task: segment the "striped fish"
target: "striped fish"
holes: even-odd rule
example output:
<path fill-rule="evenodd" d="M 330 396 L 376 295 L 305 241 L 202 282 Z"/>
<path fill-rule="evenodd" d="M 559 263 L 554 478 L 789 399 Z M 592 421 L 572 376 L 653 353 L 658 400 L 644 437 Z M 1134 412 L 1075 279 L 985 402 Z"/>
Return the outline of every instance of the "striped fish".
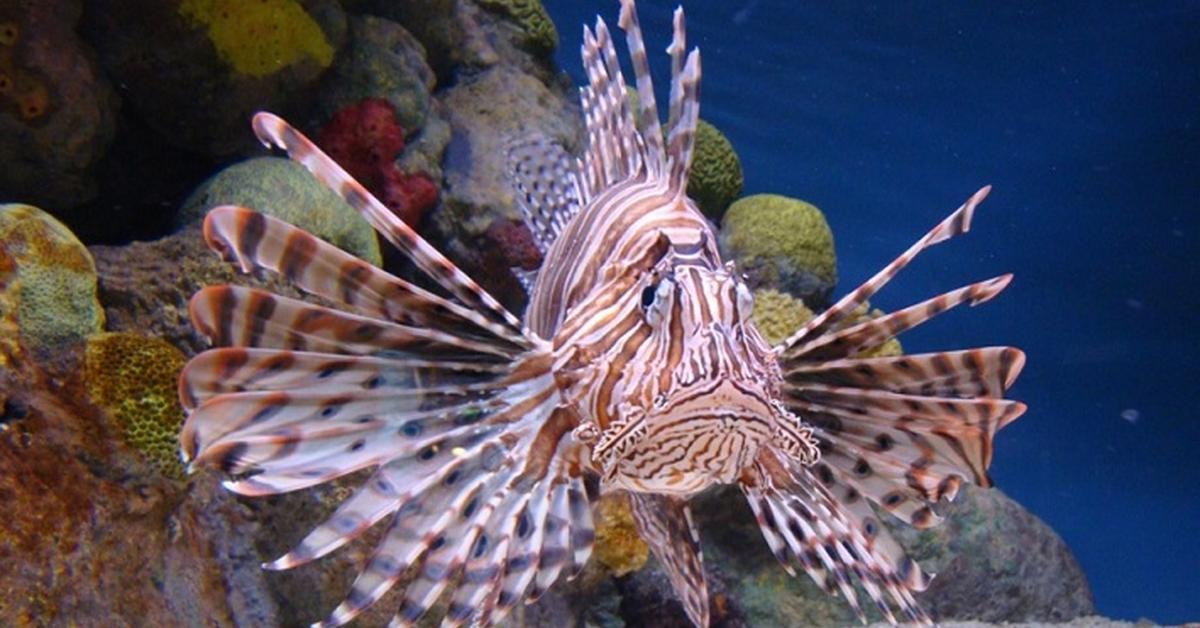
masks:
<path fill-rule="evenodd" d="M 203 233 L 210 247 L 246 272 L 270 269 L 332 305 L 327 308 L 249 288 L 222 286 L 201 290 L 190 304 L 192 322 L 218 346 L 195 357 L 181 374 L 181 394 L 188 416 L 180 438 L 185 459 L 233 474 L 226 487 L 255 497 L 305 489 L 363 469 L 374 469 L 366 482 L 324 523 L 266 568 L 290 569 L 324 556 L 386 519 L 386 531 L 345 599 L 321 625 L 343 625 L 396 586 L 404 595 L 393 625 L 412 626 L 440 597 L 450 600 L 444 626 L 490 625 L 586 565 L 594 539 L 591 503 L 599 493 L 627 492 L 638 528 L 669 577 L 691 621 L 705 627 L 711 619 L 700 546 L 687 499 L 715 484 L 739 485 L 770 548 L 790 573 L 798 566 L 829 592 L 840 592 L 860 616 L 860 591 L 890 621 L 930 622 L 914 598 L 930 580 L 886 532 L 871 505 L 921 529 L 939 522 L 931 505 L 954 497 L 963 481 L 987 486 L 994 434 L 1025 411 L 1023 404 L 1002 398 L 1024 364 L 1021 351 L 1005 346 L 862 360 L 858 353 L 957 305 L 988 301 L 1010 283 L 1007 275 L 964 287 L 876 319 L 847 324 L 856 310 L 924 249 L 966 232 L 988 188 L 981 190 L 886 267 L 776 347 L 768 344 L 752 322 L 753 295 L 734 267 L 721 261 L 710 226 L 685 193 L 698 116 L 699 53 L 686 51 L 682 10 L 674 14 L 669 112 L 664 136 L 633 0 L 622 0 L 619 22 L 630 48 L 640 109 L 632 110 L 612 39 L 603 19 L 584 31 L 583 58 L 590 84 L 581 90 L 589 146 L 577 159 L 542 137 L 522 138 L 510 150 L 512 183 L 546 260 L 540 273 L 526 278 L 533 292 L 525 320 L 519 319 L 392 213 L 300 133 L 270 113 L 256 115 L 252 127 L 264 144 L 282 149 L 340 195 L 441 288 L 433 292 L 382 271 L 288 224 L 241 207 L 221 206 L 206 216 Z"/>

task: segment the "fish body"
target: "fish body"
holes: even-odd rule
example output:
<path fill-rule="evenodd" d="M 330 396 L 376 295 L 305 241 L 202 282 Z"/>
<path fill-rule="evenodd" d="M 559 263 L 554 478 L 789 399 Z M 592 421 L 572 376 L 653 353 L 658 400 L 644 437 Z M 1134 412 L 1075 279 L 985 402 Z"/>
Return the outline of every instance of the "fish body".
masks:
<path fill-rule="evenodd" d="M 215 208 L 204 221 L 209 246 L 247 272 L 269 269 L 338 306 L 327 308 L 252 289 L 224 286 L 205 288 L 191 300 L 191 319 L 219 347 L 198 355 L 182 372 L 180 391 L 188 417 L 180 440 L 185 459 L 234 474 L 226 487 L 249 496 L 304 489 L 370 467 L 373 475 L 329 519 L 267 568 L 290 569 L 327 554 L 386 519 L 387 530 L 343 603 L 322 624 L 340 626 L 398 585 L 404 593 L 394 624 L 411 626 L 443 595 L 451 599 L 444 625 L 492 624 L 587 563 L 594 537 L 590 501 L 605 492 L 626 492 L 637 528 L 670 578 L 688 616 L 698 626 L 709 625 L 709 604 L 698 537 L 686 500 L 716 483 L 740 486 L 770 548 L 790 573 L 797 565 L 829 591 L 840 591 L 858 613 L 860 588 L 889 620 L 930 621 L 913 597 L 929 580 L 882 527 L 868 501 L 918 528 L 937 523 L 931 504 L 954 495 L 963 481 L 986 485 L 994 433 L 1025 411 L 1022 404 L 1002 398 L 1023 364 L 1022 352 L 1006 346 L 863 360 L 857 354 L 954 306 L 985 301 L 1008 285 L 1008 275 L 973 284 L 879 318 L 848 325 L 852 313 L 925 248 L 967 231 L 985 187 L 885 268 L 777 346 L 769 346 L 752 322 L 753 295 L 735 268 L 720 259 L 710 225 L 685 193 L 699 108 L 700 53 L 686 50 L 681 9 L 674 16 L 671 95 L 664 138 L 633 0 L 622 0 L 621 17 L 635 72 L 640 109 L 632 110 L 608 26 L 585 27 L 582 53 L 590 83 L 581 90 L 589 147 L 577 158 L 543 137 L 521 138 L 510 150 L 512 184 L 546 262 L 536 276 L 525 277 L 531 293 L 526 318 L 520 320 L 382 205 L 300 133 L 270 113 L 255 116 L 254 131 L 267 145 L 282 148 L 353 206 L 447 294 L 443 296 L 387 274 L 284 222 L 235 206 Z"/>

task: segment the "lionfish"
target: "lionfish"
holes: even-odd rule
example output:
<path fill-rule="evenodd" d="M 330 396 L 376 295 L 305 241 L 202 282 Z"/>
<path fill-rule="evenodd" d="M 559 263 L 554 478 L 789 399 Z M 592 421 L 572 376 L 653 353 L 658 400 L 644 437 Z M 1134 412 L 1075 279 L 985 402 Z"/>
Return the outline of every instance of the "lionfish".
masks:
<path fill-rule="evenodd" d="M 403 599 L 392 623 L 410 627 L 443 595 L 450 599 L 444 625 L 490 625 L 586 564 L 595 538 L 590 504 L 599 494 L 626 492 L 637 528 L 666 572 L 691 622 L 707 627 L 710 612 L 700 544 L 687 499 L 718 483 L 740 486 L 771 550 L 790 574 L 797 565 L 831 594 L 840 591 L 861 619 L 859 588 L 888 620 L 930 621 L 914 597 L 930 580 L 884 529 L 871 504 L 920 529 L 939 522 L 931 505 L 954 496 L 964 481 L 987 486 L 994 434 L 1024 412 L 1024 404 L 1002 398 L 1024 364 L 1023 352 L 1007 346 L 867 359 L 858 354 L 955 306 L 987 301 L 1009 284 L 1009 274 L 967 286 L 886 315 L 855 323 L 854 312 L 924 249 L 966 232 L 986 186 L 883 269 L 775 347 L 768 344 L 752 322 L 753 294 L 734 266 L 721 260 L 710 225 L 686 194 L 698 116 L 699 52 L 686 52 L 682 9 L 674 13 L 667 133 L 662 131 L 634 0 L 621 0 L 619 23 L 627 37 L 640 107 L 634 112 L 606 22 L 584 29 L 582 55 L 590 85 L 580 90 L 588 146 L 578 159 L 542 136 L 524 137 L 509 150 L 514 190 L 546 261 L 531 283 L 528 312 L 523 322 L 397 217 L 299 132 L 271 113 L 256 114 L 252 127 L 264 144 L 282 149 L 340 195 L 445 292 L 439 294 L 382 271 L 287 223 L 234 205 L 216 208 L 205 217 L 204 236 L 211 247 L 246 272 L 269 269 L 337 307 L 324 307 L 246 287 L 218 286 L 200 290 L 189 304 L 193 324 L 218 347 L 195 356 L 181 375 L 181 396 L 188 414 L 180 439 L 185 460 L 234 474 L 225 486 L 240 495 L 259 496 L 299 490 L 373 467 L 368 480 L 289 553 L 263 566 L 285 570 L 325 556 L 388 517 L 387 529 L 344 600 L 322 625 L 343 625 L 400 583 Z"/>

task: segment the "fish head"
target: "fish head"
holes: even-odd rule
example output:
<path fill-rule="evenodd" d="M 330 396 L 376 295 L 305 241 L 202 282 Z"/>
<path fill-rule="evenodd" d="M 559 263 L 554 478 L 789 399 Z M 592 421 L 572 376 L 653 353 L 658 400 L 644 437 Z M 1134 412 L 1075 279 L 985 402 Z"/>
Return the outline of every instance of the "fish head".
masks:
<path fill-rule="evenodd" d="M 639 339 L 626 350 L 632 352 L 616 374 L 615 412 L 593 448 L 593 460 L 602 468 L 611 486 L 646 492 L 692 495 L 714 484 L 734 483 L 753 463 L 761 446 L 768 443 L 815 460 L 818 454 L 811 430 L 779 402 L 781 376 L 776 355 L 751 320 L 755 300 L 749 286 L 731 265 L 716 268 L 703 264 L 689 263 L 667 256 L 625 296 L 635 302 L 639 322 L 629 337 Z"/>

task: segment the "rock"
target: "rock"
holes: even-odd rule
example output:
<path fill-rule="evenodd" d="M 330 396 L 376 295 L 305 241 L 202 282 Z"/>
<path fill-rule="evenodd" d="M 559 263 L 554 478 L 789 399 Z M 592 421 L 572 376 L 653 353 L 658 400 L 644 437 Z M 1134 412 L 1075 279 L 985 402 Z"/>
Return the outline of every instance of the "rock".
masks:
<path fill-rule="evenodd" d="M 133 331 L 160 338 L 192 355 L 208 347 L 208 341 L 197 334 L 188 321 L 188 300 L 201 288 L 211 285 L 231 284 L 262 288 L 285 296 L 299 297 L 300 293 L 287 282 L 272 274 L 257 277 L 243 274 L 234 266 L 223 261 L 206 246 L 199 225 L 194 224 L 173 235 L 151 242 L 138 242 L 123 246 L 95 246 L 91 248 L 99 273 L 99 296 L 107 317 L 109 331 Z"/>
<path fill-rule="evenodd" d="M 0 0 L 0 137 L 5 138 L 0 143 L 0 197 L 7 201 L 20 201 L 37 204 L 57 212 L 84 204 L 97 193 L 96 168 L 111 142 L 115 132 L 118 98 L 93 59 L 94 54 L 74 32 L 82 11 L 80 0 L 43 0 L 36 2 Z"/>
<path fill-rule="evenodd" d="M 0 407 L 7 409 L 0 418 L 0 500 L 4 505 L 4 517 L 0 519 L 0 624 L 13 626 L 105 623 L 129 621 L 151 625 L 211 626 L 278 625 L 275 602 L 270 598 L 249 540 L 257 533 L 249 511 L 224 491 L 212 475 L 199 476 L 187 485 L 153 474 L 145 475 L 137 454 L 119 444 L 99 411 L 87 403 L 78 378 L 54 379 L 40 373 L 0 369 Z"/>
<path fill-rule="evenodd" d="M 430 216 L 434 233 L 463 267 L 509 307 L 519 311 L 525 295 L 500 257 L 486 257 L 488 246 L 487 232 L 497 218 L 522 221 L 507 175 L 506 146 L 514 139 L 536 131 L 569 147 L 577 146 L 580 134 L 578 113 L 570 103 L 565 93 L 507 65 L 499 65 L 483 73 L 468 77 L 438 96 L 453 132 L 443 163 L 444 189 L 441 206 Z"/>
<path fill-rule="evenodd" d="M 182 224 L 201 220 L 208 210 L 219 205 L 232 204 L 241 205 L 287 221 L 377 266 L 382 263 L 378 240 L 371 225 L 336 194 L 315 178 L 300 164 L 282 157 L 258 157 L 229 166 L 202 184 L 182 205 L 178 218 Z"/>
<path fill-rule="evenodd" d="M 433 102 L 431 92 L 435 85 L 435 76 L 425 59 L 425 50 L 421 43 L 399 24 L 387 19 L 367 15 L 349 17 L 347 42 L 324 81 L 319 100 L 322 118 L 327 120 L 340 110 L 369 98 L 384 98 L 393 105 L 399 123 L 409 134 L 424 127 Z"/>
<path fill-rule="evenodd" d="M 900 542 L 927 571 L 939 573 L 928 590 L 916 597 L 936 620 L 1033 621 L 1065 621 L 1096 612 L 1085 576 L 1062 539 L 1037 518 L 997 490 L 963 486 L 955 502 L 941 504 L 937 510 L 947 518 L 940 526 L 919 532 L 900 524 L 888 526 Z M 802 572 L 790 578 L 770 553 L 741 494 L 728 488 L 703 495 L 694 506 L 706 560 L 716 574 L 730 574 L 725 583 L 729 596 L 751 626 L 780 625 L 834 626 L 855 624 L 854 614 L 842 599 L 826 595 Z M 873 609 L 867 609 L 869 618 L 881 619 Z"/>
<path fill-rule="evenodd" d="M 33 205 L 0 205 L 0 332 L 0 367 L 19 360 L 27 352 L 35 358 L 40 358 L 65 345 L 81 340 L 88 335 L 102 330 L 105 318 L 97 297 L 97 277 L 95 264 L 89 252 L 63 224 Z"/>
<path fill-rule="evenodd" d="M 267 109 L 290 119 L 304 119 L 314 99 L 311 91 L 332 60 L 345 34 L 345 16 L 336 0 L 262 0 L 254 2 L 231 0 L 92 0 L 85 22 L 85 33 L 99 51 L 104 68 L 121 85 L 126 102 L 161 136 L 190 151 L 216 157 L 254 150 L 255 140 L 248 127 L 252 113 Z"/>
<path fill-rule="evenodd" d="M 558 47 L 559 39 L 556 27 L 540 0 L 477 0 L 481 6 L 504 15 L 517 27 L 519 34 L 517 41 L 521 45 L 538 54 L 549 55 Z"/>
<path fill-rule="evenodd" d="M 941 525 L 921 531 L 904 526 L 892 527 L 893 534 L 927 570 L 938 574 L 920 600 L 935 617 L 1000 622 L 1025 621 L 1063 622 L 1095 613 L 1093 598 L 1084 573 L 1064 541 L 1046 524 L 999 491 L 965 486 L 955 501 L 944 505 L 942 512 L 947 518 Z"/>
<path fill-rule="evenodd" d="M 772 194 L 759 194 L 740 199 L 731 206 L 722 220 L 719 243 L 723 257 L 736 262 L 740 272 L 745 274 L 752 288 L 768 287 L 787 292 L 803 300 L 810 309 L 817 311 L 827 306 L 836 282 L 836 262 L 833 237 L 822 213 L 815 207 L 802 201 Z"/>

